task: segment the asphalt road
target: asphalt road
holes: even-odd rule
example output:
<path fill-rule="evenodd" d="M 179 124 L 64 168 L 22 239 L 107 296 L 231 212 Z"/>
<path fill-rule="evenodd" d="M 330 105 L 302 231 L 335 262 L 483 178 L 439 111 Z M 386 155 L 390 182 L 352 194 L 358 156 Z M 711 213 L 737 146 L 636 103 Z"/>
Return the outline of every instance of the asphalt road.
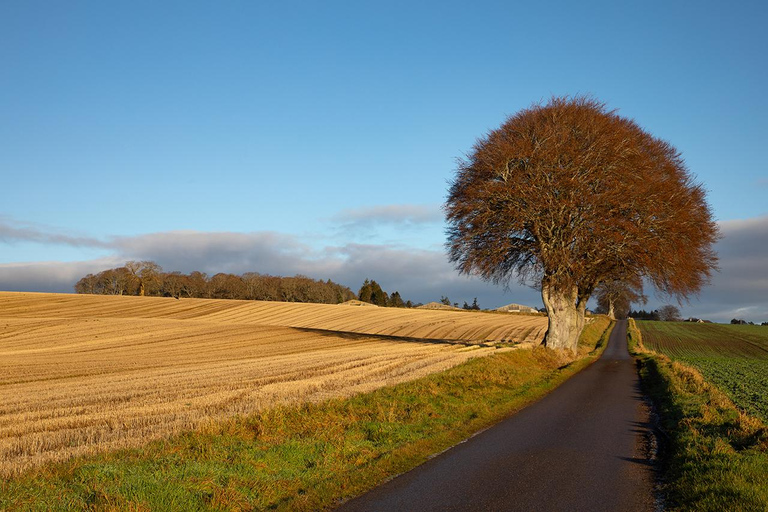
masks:
<path fill-rule="evenodd" d="M 341 505 L 340 511 L 647 511 L 654 510 L 653 490 L 653 470 L 644 448 L 646 436 L 650 429 L 647 408 L 643 401 L 634 364 L 626 348 L 626 320 L 615 326 L 604 354 L 598 361 L 566 382 L 546 397 L 498 424 L 364 495 Z"/>

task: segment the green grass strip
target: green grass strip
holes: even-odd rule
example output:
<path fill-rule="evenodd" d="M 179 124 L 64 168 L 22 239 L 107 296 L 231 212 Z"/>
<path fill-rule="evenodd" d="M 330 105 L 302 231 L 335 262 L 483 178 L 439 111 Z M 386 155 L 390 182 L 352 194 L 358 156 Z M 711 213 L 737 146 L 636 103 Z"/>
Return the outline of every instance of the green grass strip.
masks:
<path fill-rule="evenodd" d="M 135 449 L 101 454 L 47 467 L 0 484 L 0 510 L 327 510 L 423 462 L 430 456 L 495 423 L 541 397 L 596 359 L 605 346 L 612 324 L 600 316 L 586 328 L 581 340 L 581 358 L 568 363 L 551 351 L 542 348 L 516 350 L 475 359 L 441 373 L 345 399 L 335 399 L 321 403 L 281 407 L 237 418 Z"/>
<path fill-rule="evenodd" d="M 768 428 L 758 419 L 741 412 L 726 395 L 705 380 L 697 370 L 643 347 L 640 330 L 630 320 L 629 337 L 630 349 L 638 358 L 643 386 L 654 402 L 661 419 L 662 427 L 668 438 L 662 457 L 663 484 L 662 489 L 668 511 L 768 511 Z"/>

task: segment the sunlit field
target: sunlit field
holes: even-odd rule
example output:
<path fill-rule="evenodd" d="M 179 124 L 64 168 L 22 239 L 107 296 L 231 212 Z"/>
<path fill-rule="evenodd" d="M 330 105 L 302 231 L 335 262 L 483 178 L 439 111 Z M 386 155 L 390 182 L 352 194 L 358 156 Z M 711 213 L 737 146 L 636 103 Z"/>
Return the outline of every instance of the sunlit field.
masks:
<path fill-rule="evenodd" d="M 0 293 L 0 474 L 13 475 L 43 463 L 98 451 L 134 446 L 230 416 L 262 410 L 277 405 L 349 395 L 416 378 L 457 365 L 470 358 L 497 352 L 496 343 L 524 345 L 540 342 L 546 328 L 545 317 L 331 305 L 217 300 L 49 294 Z"/>

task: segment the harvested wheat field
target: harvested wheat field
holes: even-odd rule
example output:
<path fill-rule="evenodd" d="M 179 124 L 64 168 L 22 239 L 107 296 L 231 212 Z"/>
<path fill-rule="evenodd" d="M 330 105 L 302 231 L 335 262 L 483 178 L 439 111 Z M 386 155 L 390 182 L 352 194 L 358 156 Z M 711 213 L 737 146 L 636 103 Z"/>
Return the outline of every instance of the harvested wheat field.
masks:
<path fill-rule="evenodd" d="M 9 476 L 41 464 L 97 451 L 133 446 L 234 414 L 243 414 L 290 402 L 319 400 L 361 392 L 415 378 L 456 365 L 468 359 L 494 352 L 492 341 L 539 342 L 547 326 L 544 317 L 269 302 L 0 292 L 0 475 Z"/>

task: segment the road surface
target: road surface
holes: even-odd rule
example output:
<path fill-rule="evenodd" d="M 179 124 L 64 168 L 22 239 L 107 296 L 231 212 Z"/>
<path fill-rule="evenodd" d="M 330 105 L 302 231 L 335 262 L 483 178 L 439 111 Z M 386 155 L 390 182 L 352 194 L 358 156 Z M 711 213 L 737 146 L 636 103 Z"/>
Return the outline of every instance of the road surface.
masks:
<path fill-rule="evenodd" d="M 487 430 L 362 496 L 343 504 L 338 510 L 343 512 L 364 511 L 649 511 L 654 509 L 653 468 L 644 447 L 650 428 L 647 409 L 641 394 L 635 366 L 626 346 L 626 321 L 621 321 L 615 326 L 604 354 L 597 362 L 573 377 L 543 399 Z"/>

